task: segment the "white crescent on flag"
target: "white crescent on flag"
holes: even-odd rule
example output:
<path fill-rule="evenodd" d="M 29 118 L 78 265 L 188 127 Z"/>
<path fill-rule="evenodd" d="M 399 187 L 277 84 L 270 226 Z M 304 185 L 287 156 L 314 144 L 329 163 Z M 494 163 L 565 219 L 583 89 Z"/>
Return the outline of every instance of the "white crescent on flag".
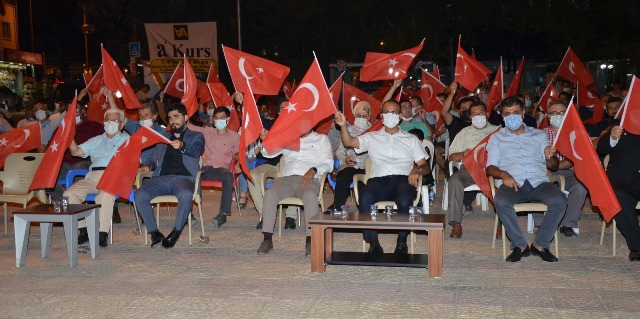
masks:
<path fill-rule="evenodd" d="M 23 142 L 18 145 L 14 145 L 14 147 L 18 148 L 22 146 L 27 140 L 30 135 L 30 133 L 31 133 L 29 129 L 24 129 L 23 132 L 25 133 L 25 137 Z"/>
<path fill-rule="evenodd" d="M 583 159 L 577 154 L 574 144 L 576 138 L 576 134 L 575 130 L 574 130 L 570 132 L 569 136 L 570 138 L 570 142 L 573 154 L 576 159 L 581 160 Z"/>
<path fill-rule="evenodd" d="M 313 104 L 312 105 L 309 109 L 303 110 L 304 112 L 308 112 L 312 111 L 317 107 L 319 98 L 319 93 L 316 87 L 312 84 L 307 82 L 300 85 L 298 89 L 306 88 L 307 89 L 312 93 L 314 100 Z"/>
<path fill-rule="evenodd" d="M 412 53 L 410 53 L 406 52 L 408 53 L 403 53 L 401 56 L 407 55 L 408 56 L 412 58 L 412 59 L 415 58 L 416 55 Z"/>
<path fill-rule="evenodd" d="M 246 72 L 244 64 L 245 64 L 245 59 L 246 58 L 242 57 L 239 59 L 238 66 L 241 73 L 247 80 L 247 81 L 253 79 L 251 78 L 255 78 L 253 76 L 251 77 L 248 76 Z"/>
<path fill-rule="evenodd" d="M 474 154 L 473 156 L 475 161 L 478 162 L 478 153 L 481 149 L 484 150 L 487 144 L 487 142 L 485 142 L 477 146 L 474 152 Z"/>
<path fill-rule="evenodd" d="M 249 118 L 250 119 L 248 112 L 245 114 L 244 129 L 246 130 L 248 128 L 250 120 L 249 122 Z"/>
<path fill-rule="evenodd" d="M 184 82 L 184 79 L 178 79 L 175 83 L 175 87 L 178 91 L 183 92 L 185 91 L 184 84 L 182 85 L 182 89 L 180 84 Z"/>
<path fill-rule="evenodd" d="M 429 84 L 425 84 L 421 86 L 423 87 L 421 88 L 426 88 L 429 92 L 428 98 L 426 99 L 431 99 L 431 98 L 433 95 L 433 89 L 431 85 Z"/>
<path fill-rule="evenodd" d="M 568 66 L 570 73 L 572 73 L 573 75 L 577 74 L 575 72 L 574 64 L 573 62 L 569 62 L 569 66 Z"/>
<path fill-rule="evenodd" d="M 464 58 L 461 54 L 457 54 L 456 56 L 456 60 L 457 60 L 458 58 L 462 60 L 462 63 L 464 63 Z M 455 73 L 455 75 L 460 75 L 463 73 Z M 458 62 L 456 61 L 456 63 L 457 64 Z"/>

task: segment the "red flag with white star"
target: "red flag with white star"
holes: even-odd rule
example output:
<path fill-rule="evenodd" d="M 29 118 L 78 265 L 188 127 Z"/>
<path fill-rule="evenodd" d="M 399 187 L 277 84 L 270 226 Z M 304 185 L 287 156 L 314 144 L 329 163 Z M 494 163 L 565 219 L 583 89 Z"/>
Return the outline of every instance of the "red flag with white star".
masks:
<path fill-rule="evenodd" d="M 476 184 L 485 195 L 493 202 L 489 180 L 486 174 L 486 167 L 488 156 L 486 148 L 489 138 L 500 128 L 496 128 L 496 130 L 488 135 L 475 146 L 467 155 L 463 157 L 462 162 L 464 166 L 470 174 Z"/>
<path fill-rule="evenodd" d="M 631 83 L 627 96 L 623 104 L 620 108 L 618 114 L 622 114 L 621 118 L 621 122 L 620 126 L 625 130 L 630 133 L 636 135 L 640 135 L 640 82 L 637 77 L 634 76 Z"/>
<path fill-rule="evenodd" d="M 248 85 L 250 85 L 253 94 L 270 95 L 277 95 L 281 88 L 282 83 L 286 78 L 290 71 L 289 67 L 240 51 L 223 46 L 223 52 L 228 66 L 229 72 L 236 90 L 245 94 L 249 94 Z"/>
<path fill-rule="evenodd" d="M 96 73 L 90 80 L 86 85 L 88 92 L 89 96 L 91 99 L 95 99 L 95 95 L 96 95 L 101 92 L 101 91 L 104 86 L 104 81 L 103 70 L 102 66 L 101 66 Z"/>
<path fill-rule="evenodd" d="M 276 151 L 285 147 L 296 150 L 299 149 L 300 136 L 313 128 L 317 123 L 331 115 L 337 111 L 322 74 L 318 61 L 314 57 L 314 61 L 296 90 L 293 94 L 288 106 L 280 112 L 280 114 L 265 138 L 263 145 L 269 153 L 275 153 Z"/>
<path fill-rule="evenodd" d="M 71 104 L 68 108 L 65 116 L 58 127 L 46 150 L 43 158 L 35 173 L 34 177 L 28 191 L 36 189 L 53 188 L 56 184 L 58 175 L 65 152 L 71 143 L 75 135 L 76 127 L 75 121 L 76 113 L 77 95 Z"/>
<path fill-rule="evenodd" d="M 407 72 L 414 60 L 416 56 L 422 49 L 424 42 L 424 38 L 423 41 L 416 47 L 390 54 L 375 52 L 367 52 L 365 59 L 364 65 L 360 70 L 360 80 L 366 82 L 382 80 L 388 80 L 403 79 L 407 77 Z"/>
<path fill-rule="evenodd" d="M 6 133 L 0 135 L 0 169 L 4 168 L 5 161 L 8 156 L 14 153 L 20 153 L 29 151 L 39 147 L 41 144 L 41 129 L 39 123 L 32 123 L 22 127 L 14 129 Z"/>
<path fill-rule="evenodd" d="M 184 95 L 184 68 L 179 64 L 174 71 L 174 72 L 166 84 L 164 89 L 164 93 L 168 95 L 172 96 L 176 98 L 182 98 Z"/>
<path fill-rule="evenodd" d="M 124 102 L 124 106 L 128 109 L 134 109 L 141 108 L 140 103 L 131 87 L 116 63 L 102 45 L 101 49 L 102 51 L 102 63 L 104 82 L 105 87 L 114 93 L 118 97 L 118 92 L 120 93 L 121 97 Z"/>
<path fill-rule="evenodd" d="M 243 108 L 243 128 L 240 133 L 239 154 L 242 155 L 246 154 L 246 147 L 256 141 L 260 137 L 263 127 L 256 102 L 250 86 L 247 85 L 248 92 L 245 96 Z M 253 182 L 248 165 L 246 161 L 246 156 L 238 156 L 240 167 L 247 177 Z M 233 114 L 237 112 L 232 109 Z"/>
<path fill-rule="evenodd" d="M 485 73 L 486 68 L 479 62 L 471 58 L 461 47 L 459 39 L 455 70 L 454 82 L 458 82 L 464 88 L 470 91 L 474 91 L 483 80 L 488 80 L 487 73 Z"/>
<path fill-rule="evenodd" d="M 97 188 L 115 196 L 119 196 L 124 198 L 128 198 L 136 175 L 140 164 L 140 158 L 141 150 L 152 146 L 159 143 L 169 144 L 171 142 L 165 137 L 145 126 L 141 126 L 139 130 L 129 137 L 118 149 L 110 161 L 105 171 L 97 185 Z"/>

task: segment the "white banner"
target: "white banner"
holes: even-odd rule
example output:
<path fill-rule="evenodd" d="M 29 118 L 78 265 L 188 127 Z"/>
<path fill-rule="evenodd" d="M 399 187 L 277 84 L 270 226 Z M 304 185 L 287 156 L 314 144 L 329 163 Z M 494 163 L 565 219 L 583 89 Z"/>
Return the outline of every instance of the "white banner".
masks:
<path fill-rule="evenodd" d="M 172 73 L 176 66 L 182 59 L 185 54 L 188 57 L 191 65 L 195 72 L 202 73 L 208 73 L 210 63 L 217 63 L 217 33 L 216 22 L 196 22 L 192 23 L 157 23 L 145 24 L 148 41 L 151 66 L 151 71 L 155 73 Z"/>

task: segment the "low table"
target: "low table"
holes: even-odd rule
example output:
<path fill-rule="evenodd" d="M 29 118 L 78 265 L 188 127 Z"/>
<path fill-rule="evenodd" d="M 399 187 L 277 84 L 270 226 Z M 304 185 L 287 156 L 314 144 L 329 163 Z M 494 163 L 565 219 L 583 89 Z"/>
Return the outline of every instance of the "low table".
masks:
<path fill-rule="evenodd" d="M 50 251 L 52 232 L 52 223 L 57 222 L 63 222 L 68 254 L 70 262 L 70 268 L 77 266 L 78 256 L 78 219 L 85 218 L 87 226 L 92 259 L 98 258 L 98 243 L 99 221 L 98 213 L 100 205 L 96 204 L 70 204 L 65 212 L 55 212 L 51 204 L 45 204 L 30 207 L 13 212 L 14 219 L 16 254 L 16 267 L 24 266 L 26 262 L 26 254 L 31 222 L 40 222 L 41 238 L 41 249 L 43 258 L 49 257 Z"/>
<path fill-rule="evenodd" d="M 374 221 L 369 213 L 349 213 L 345 219 L 340 215 L 327 214 L 319 214 L 310 219 L 308 223 L 311 229 L 312 244 L 311 255 L 311 272 L 324 272 L 326 264 L 353 265 L 422 267 L 427 267 L 429 277 L 441 277 L 443 272 L 443 251 L 445 214 L 438 214 L 416 215 L 413 221 L 408 214 L 394 214 L 390 216 L 380 213 Z M 398 230 L 411 231 L 422 230 L 428 232 L 428 254 L 396 254 L 392 253 L 372 254 L 361 252 L 333 252 L 333 229 L 345 229 Z"/>

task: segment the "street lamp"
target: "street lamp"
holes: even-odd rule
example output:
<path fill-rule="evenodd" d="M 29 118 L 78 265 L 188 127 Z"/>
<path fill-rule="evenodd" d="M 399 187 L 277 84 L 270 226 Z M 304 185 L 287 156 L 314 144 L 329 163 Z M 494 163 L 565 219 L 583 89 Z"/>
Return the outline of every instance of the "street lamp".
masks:
<path fill-rule="evenodd" d="M 85 50 L 85 68 L 84 72 L 86 73 L 90 73 L 89 63 L 88 52 L 88 35 L 89 33 L 93 33 L 95 30 L 95 26 L 87 23 L 86 10 L 86 3 L 83 3 L 83 24 L 80 28 L 84 34 Z"/>

